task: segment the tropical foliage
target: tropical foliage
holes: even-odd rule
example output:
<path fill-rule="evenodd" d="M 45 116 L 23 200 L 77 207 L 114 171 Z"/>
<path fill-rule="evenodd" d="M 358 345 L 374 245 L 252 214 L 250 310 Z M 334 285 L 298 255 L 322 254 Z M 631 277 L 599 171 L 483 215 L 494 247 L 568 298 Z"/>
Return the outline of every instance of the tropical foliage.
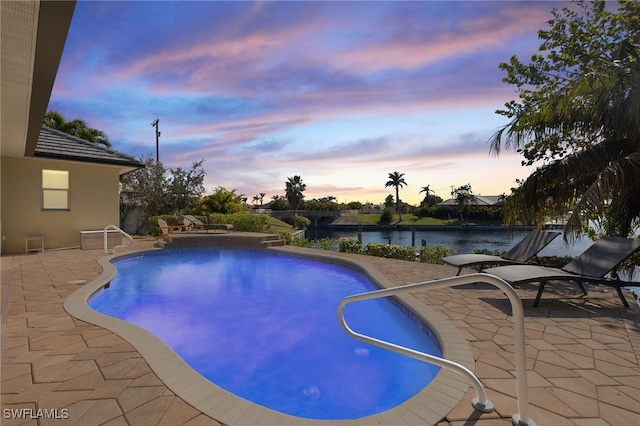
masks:
<path fill-rule="evenodd" d="M 216 213 L 229 214 L 243 212 L 245 209 L 244 203 L 241 195 L 236 194 L 235 189 L 231 190 L 219 186 L 214 189 L 212 194 L 202 197 L 193 208 L 193 212 L 196 214 L 205 215 Z"/>
<path fill-rule="evenodd" d="M 48 127 L 77 137 L 91 142 L 101 144 L 108 147 L 112 147 L 107 135 L 102 131 L 89 127 L 86 121 L 79 119 L 68 121 L 57 111 L 51 110 L 46 113 L 43 124 Z"/>
<path fill-rule="evenodd" d="M 286 183 L 285 190 L 285 195 L 290 207 L 294 212 L 294 218 L 296 215 L 299 207 L 301 203 L 304 198 L 303 192 L 306 190 L 306 186 L 300 176 L 296 175 L 292 177 L 289 177 Z"/>
<path fill-rule="evenodd" d="M 399 188 L 407 185 L 404 179 L 404 173 L 400 173 L 396 171 L 388 174 L 389 180 L 386 182 L 385 187 L 393 186 L 396 191 L 396 209 L 399 217 L 399 221 L 402 221 L 401 208 L 401 202 L 399 196 Z"/>
<path fill-rule="evenodd" d="M 542 41 L 538 54 L 533 55 L 529 63 L 523 63 L 515 56 L 499 66 L 508 73 L 503 81 L 517 87 L 520 101 L 510 101 L 499 113 L 511 120 L 490 139 L 492 151 L 498 154 L 502 147 L 514 148 L 524 156 L 523 165 L 540 164 L 530 177 L 520 182 L 506 201 L 506 219 L 509 223 L 524 222 L 540 223 L 550 215 L 569 214 L 564 238 L 577 237 L 594 222 L 603 234 L 625 237 L 633 234 L 640 222 L 640 2 L 630 1 L 619 2 L 617 11 L 607 7 L 603 1 L 574 1 L 572 6 L 553 11 L 548 30 L 541 30 L 537 33 Z"/>

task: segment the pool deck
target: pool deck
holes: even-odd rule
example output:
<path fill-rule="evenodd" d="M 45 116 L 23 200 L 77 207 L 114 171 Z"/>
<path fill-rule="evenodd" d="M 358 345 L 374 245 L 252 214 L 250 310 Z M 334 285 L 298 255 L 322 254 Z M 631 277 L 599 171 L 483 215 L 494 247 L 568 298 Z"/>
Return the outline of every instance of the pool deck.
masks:
<path fill-rule="evenodd" d="M 2 357 L 1 384 L 2 425 L 70 424 L 85 425 L 215 425 L 224 424 L 185 401 L 193 401 L 193 395 L 179 396 L 159 376 L 138 350 L 126 340 L 106 329 L 72 317 L 64 308 L 65 299 L 102 275 L 104 269 L 97 261 L 105 256 L 101 250 L 70 249 L 1 257 Z M 632 308 L 624 308 L 614 292 L 604 287 L 588 286 L 589 296 L 583 298 L 576 286 L 558 283 L 548 285 L 537 309 L 531 306 L 537 290 L 535 284 L 517 290 L 524 304 L 528 380 L 529 416 L 539 425 L 640 425 L 640 308 L 632 302 Z M 476 412 L 469 402 L 476 395 L 470 386 L 445 403 L 434 402 L 449 407 L 445 415 L 430 424 L 439 425 L 509 425 L 517 409 L 513 333 L 510 304 L 501 291 L 482 283 L 457 287 L 417 292 L 409 297 L 435 315 L 437 323 L 443 320 L 466 340 L 461 352 L 468 350 L 473 358 L 471 367 L 480 379 L 496 409 L 490 413 Z M 333 254 L 366 265 L 394 286 L 454 276 L 457 268 L 441 265 L 422 264 L 357 255 Z M 396 416 L 375 416 L 363 422 L 318 422 L 256 415 L 253 424 L 424 424 L 414 405 L 405 404 Z M 134 246 L 117 253 L 153 248 L 154 240 L 135 240 Z M 225 424 L 249 425 L 249 417 L 238 415 L 238 421 Z M 217 404 L 222 411 L 234 403 L 225 398 Z M 39 410 L 47 410 L 62 419 L 47 419 Z M 286 247 L 270 249 L 306 252 L 310 250 Z M 624 290 L 630 303 L 634 296 Z M 23 419 L 11 418 L 20 412 Z"/>

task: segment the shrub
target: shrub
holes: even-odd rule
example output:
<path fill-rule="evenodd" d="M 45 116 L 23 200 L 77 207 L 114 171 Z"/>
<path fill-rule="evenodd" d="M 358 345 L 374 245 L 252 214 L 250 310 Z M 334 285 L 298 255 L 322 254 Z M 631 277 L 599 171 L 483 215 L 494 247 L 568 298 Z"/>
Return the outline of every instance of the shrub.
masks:
<path fill-rule="evenodd" d="M 329 238 L 323 238 L 321 239 L 312 241 L 312 247 L 324 250 L 337 251 L 338 251 L 338 240 Z"/>
<path fill-rule="evenodd" d="M 307 218 L 303 216 L 299 215 L 296 214 L 293 220 L 293 224 L 295 228 L 300 229 L 304 229 L 308 228 L 311 223 L 310 219 Z"/>
<path fill-rule="evenodd" d="M 306 238 L 295 238 L 291 240 L 291 245 L 293 246 L 311 248 L 312 244 L 310 240 Z"/>
<path fill-rule="evenodd" d="M 386 207 L 383 211 L 380 217 L 380 222 L 383 223 L 390 223 L 393 219 L 394 212 L 393 209 Z"/>
<path fill-rule="evenodd" d="M 416 259 L 416 248 L 414 247 L 401 246 L 397 245 L 374 243 L 368 243 L 362 252 L 367 255 L 404 260 L 415 261 Z"/>
<path fill-rule="evenodd" d="M 362 245 L 360 241 L 356 239 L 350 238 L 339 238 L 339 251 L 347 253 L 355 253 L 357 254 L 362 253 Z"/>
<path fill-rule="evenodd" d="M 471 252 L 474 254 L 480 254 L 496 256 L 501 256 L 505 254 L 505 250 L 496 250 L 480 249 L 476 249 Z"/>
<path fill-rule="evenodd" d="M 218 213 L 213 213 L 205 217 L 205 220 L 200 219 L 205 223 L 218 224 L 229 224 L 233 225 L 236 231 L 251 232 L 263 232 L 267 230 L 269 226 L 268 216 L 259 214 L 239 213 L 226 214 Z"/>
<path fill-rule="evenodd" d="M 419 255 L 420 261 L 421 263 L 442 264 L 441 258 L 447 256 L 459 254 L 457 250 L 444 246 L 437 245 L 432 247 L 421 247 Z"/>
<path fill-rule="evenodd" d="M 570 256 L 543 256 L 539 258 L 539 263 L 542 265 L 557 268 L 561 268 L 565 266 L 574 259 Z"/>
<path fill-rule="evenodd" d="M 284 240 L 286 245 L 292 245 L 294 239 L 291 233 L 287 231 L 281 231 L 277 233 L 278 237 L 282 240 Z"/>

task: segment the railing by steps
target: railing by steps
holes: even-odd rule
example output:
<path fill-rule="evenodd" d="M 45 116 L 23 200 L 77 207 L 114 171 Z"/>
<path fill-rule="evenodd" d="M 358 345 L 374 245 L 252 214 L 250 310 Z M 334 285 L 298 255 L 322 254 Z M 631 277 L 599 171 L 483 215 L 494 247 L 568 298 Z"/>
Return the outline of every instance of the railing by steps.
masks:
<path fill-rule="evenodd" d="M 476 397 L 472 399 L 472 406 L 479 411 L 490 412 L 494 410 L 494 405 L 487 399 L 485 390 L 477 377 L 468 369 L 460 364 L 438 357 L 358 333 L 352 330 L 346 323 L 343 312 L 346 304 L 358 301 L 392 296 L 424 289 L 433 289 L 442 288 L 465 284 L 482 283 L 492 284 L 502 290 L 510 300 L 513 314 L 517 389 L 518 412 L 512 416 L 512 423 L 517 426 L 536 426 L 535 422 L 529 418 L 528 409 L 529 409 L 524 334 L 524 312 L 521 300 L 512 286 L 503 280 L 487 273 L 480 273 L 429 281 L 348 296 L 341 301 L 338 308 L 338 317 L 340 324 L 345 332 L 356 339 L 385 349 L 448 369 L 465 377 L 470 381 L 476 393 Z"/>
<path fill-rule="evenodd" d="M 104 252 L 109 254 L 108 245 L 108 240 L 107 236 L 108 230 L 117 230 L 125 237 L 129 240 L 129 244 L 123 245 L 117 245 L 113 247 L 111 253 L 115 253 L 115 250 L 118 248 L 131 246 L 133 243 L 133 238 L 127 233 L 118 227 L 112 224 L 109 224 L 104 229 Z"/>

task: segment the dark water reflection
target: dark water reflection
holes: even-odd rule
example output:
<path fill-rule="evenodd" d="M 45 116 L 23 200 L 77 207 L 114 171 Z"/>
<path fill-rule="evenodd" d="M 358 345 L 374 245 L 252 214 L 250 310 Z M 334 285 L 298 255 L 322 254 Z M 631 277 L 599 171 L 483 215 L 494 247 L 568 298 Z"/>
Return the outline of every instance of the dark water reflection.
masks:
<path fill-rule="evenodd" d="M 370 243 L 388 243 L 406 246 L 420 246 L 424 244 L 428 247 L 439 245 L 452 248 L 461 253 L 470 253 L 478 249 L 496 250 L 505 251 L 510 249 L 526 235 L 529 231 L 512 231 L 485 229 L 448 229 L 436 230 L 416 230 L 414 236 L 410 230 L 395 230 L 363 231 L 361 235 L 363 245 Z M 577 256 L 589 247 L 593 243 L 588 238 L 577 241 L 574 245 L 567 246 L 560 235 L 539 254 L 543 256 Z M 307 232 L 307 238 L 314 239 L 327 238 L 358 238 L 358 230 L 322 229 L 312 229 Z"/>

